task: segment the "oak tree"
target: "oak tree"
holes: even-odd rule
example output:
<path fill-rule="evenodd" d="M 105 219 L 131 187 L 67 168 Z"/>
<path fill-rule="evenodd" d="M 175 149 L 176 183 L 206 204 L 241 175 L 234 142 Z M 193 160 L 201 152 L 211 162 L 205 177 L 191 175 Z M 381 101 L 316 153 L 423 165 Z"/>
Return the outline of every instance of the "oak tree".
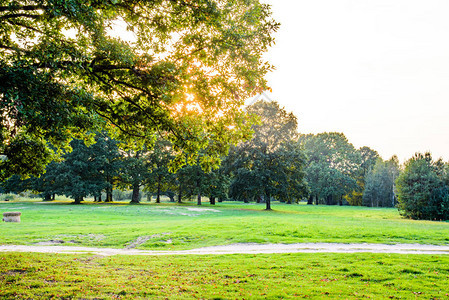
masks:
<path fill-rule="evenodd" d="M 177 153 L 174 165 L 178 167 L 186 162 L 186 157 L 207 147 L 208 151 L 201 159 L 208 163 L 219 163 L 216 158 L 228 151 L 228 146 L 248 137 L 249 124 L 244 122 L 246 113 L 241 109 L 244 100 L 267 86 L 263 75 L 272 68 L 261 56 L 273 42 L 272 35 L 279 26 L 271 17 L 270 7 L 255 0 L 159 0 L 153 1 L 129 0 L 0 0 L 0 176 L 6 178 L 12 174 L 37 175 L 43 171 L 45 165 L 59 153 L 48 146 L 49 142 L 58 149 L 68 149 L 70 139 L 83 137 L 93 128 L 107 129 L 124 141 L 152 139 L 156 132 L 172 142 Z M 220 146 L 206 147 L 210 141 Z"/>

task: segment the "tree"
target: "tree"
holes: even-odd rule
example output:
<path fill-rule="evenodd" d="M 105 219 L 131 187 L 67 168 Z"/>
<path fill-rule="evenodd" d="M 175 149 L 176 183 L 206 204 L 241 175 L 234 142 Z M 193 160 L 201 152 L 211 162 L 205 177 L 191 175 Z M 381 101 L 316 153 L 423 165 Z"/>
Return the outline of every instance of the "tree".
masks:
<path fill-rule="evenodd" d="M 170 172 L 168 167 L 170 162 L 173 158 L 173 149 L 171 143 L 165 140 L 159 138 L 156 143 L 152 150 L 148 155 L 148 167 L 150 168 L 150 172 L 146 179 L 145 189 L 150 192 L 156 192 L 156 203 L 160 203 L 160 197 L 162 193 L 167 192 L 175 189 L 175 174 Z"/>
<path fill-rule="evenodd" d="M 122 167 L 122 158 L 119 149 L 119 141 L 109 136 L 105 130 L 96 134 L 95 139 L 95 143 L 89 146 L 89 151 L 90 155 L 89 159 L 91 168 L 97 172 L 96 174 L 104 183 L 104 190 L 106 193 L 106 197 L 105 202 L 112 202 L 112 198 L 113 188 L 117 183 L 119 172 Z M 101 194 L 102 190 L 100 190 L 94 194 L 96 201 L 101 202 Z"/>
<path fill-rule="evenodd" d="M 366 176 L 364 192 L 363 193 L 363 205 L 373 207 L 394 207 L 396 204 L 395 188 L 394 183 L 399 174 L 399 165 L 397 157 L 393 156 L 389 161 L 384 161 L 379 158 L 373 167 L 368 172 Z"/>
<path fill-rule="evenodd" d="M 40 193 L 42 198 L 46 201 L 54 200 L 56 193 L 63 193 L 60 186 L 58 184 L 59 176 L 61 176 L 61 163 L 54 161 L 46 166 L 46 172 L 39 177 L 32 177 L 32 184 L 31 189 L 35 191 Z"/>
<path fill-rule="evenodd" d="M 135 150 L 129 149 L 123 152 L 122 165 L 119 177 L 119 185 L 123 188 L 131 188 L 132 192 L 131 203 L 140 203 L 140 189 L 145 183 L 150 173 L 150 168 L 148 158 L 149 153 L 146 147 L 141 150 Z"/>
<path fill-rule="evenodd" d="M 363 203 L 363 194 L 365 189 L 366 179 L 368 173 L 373 167 L 376 163 L 380 156 L 377 151 L 365 146 L 358 149 L 357 151 L 360 155 L 361 161 L 360 159 L 360 164 L 356 172 L 355 177 L 357 186 L 354 190 L 345 196 L 345 199 L 350 203 L 348 204 L 353 205 L 361 206 Z"/>
<path fill-rule="evenodd" d="M 422 154 L 418 153 L 406 162 L 404 170 L 399 176 L 396 183 L 398 192 L 398 207 L 399 211 L 403 216 L 414 219 L 443 220 L 449 219 L 449 189 L 445 181 L 447 177 L 447 166 L 440 160 L 434 161 L 429 153 Z"/>
<path fill-rule="evenodd" d="M 315 198 L 315 204 L 323 203 L 328 205 L 333 204 L 343 204 L 343 196 L 357 188 L 356 172 L 361 163 L 361 159 L 360 155 L 355 149 L 353 145 L 349 143 L 346 137 L 341 133 L 322 133 L 315 135 L 312 134 L 300 136 L 300 144 L 304 147 L 305 153 L 308 159 L 306 166 L 306 180 L 310 187 L 311 191 L 308 204 L 312 204 Z"/>
<path fill-rule="evenodd" d="M 23 180 L 25 179 L 20 178 L 20 176 L 16 175 L 14 175 L 2 182 L 0 182 L 0 193 L 11 193 L 18 194 L 30 189 L 32 185 L 32 180 L 28 179 Z"/>
<path fill-rule="evenodd" d="M 215 169 L 210 172 L 206 174 L 205 183 L 205 195 L 209 197 L 210 203 L 211 205 L 215 205 L 216 199 L 220 202 L 228 198 L 228 194 L 230 183 L 230 179 L 229 175 L 225 174 L 222 168 L 218 168 L 220 169 Z"/>
<path fill-rule="evenodd" d="M 254 131 L 253 138 L 249 141 L 241 143 L 236 147 L 232 149 L 228 159 L 227 167 L 233 178 L 230 189 L 230 194 L 232 198 L 246 201 L 254 199 L 258 202 L 261 198 L 266 204 L 266 209 L 271 211 L 271 197 L 285 199 L 291 197 L 302 197 L 307 189 L 302 169 L 304 165 L 304 156 L 301 150 L 295 146 L 297 135 L 297 120 L 293 113 L 289 113 L 279 106 L 277 102 L 258 101 L 247 108 L 248 113 L 256 115 L 259 119 L 259 124 L 253 125 L 252 130 Z"/>
<path fill-rule="evenodd" d="M 6 178 L 14 174 L 39 175 L 58 152 L 49 147 L 48 142 L 60 149 L 67 148 L 72 137 L 80 138 L 95 128 L 107 129 L 125 142 L 152 138 L 157 131 L 172 142 L 178 156 L 174 163 L 178 167 L 187 161 L 185 157 L 206 148 L 211 141 L 222 146 L 208 148 L 208 152 L 202 158 L 203 162 L 217 162 L 209 158 L 224 155 L 231 144 L 247 138 L 250 124 L 244 122 L 246 113 L 240 109 L 245 99 L 266 87 L 264 76 L 272 67 L 263 60 L 262 55 L 273 42 L 272 35 L 279 26 L 271 17 L 270 7 L 255 0 L 143 1 L 139 0 L 57 1 L 0 0 L 0 176 Z M 122 26 L 126 36 L 133 36 L 128 41 L 117 33 Z"/>
<path fill-rule="evenodd" d="M 59 175 L 56 180 L 57 192 L 59 194 L 63 194 L 74 199 L 76 204 L 80 204 L 84 199 L 86 197 L 90 195 L 98 195 L 102 190 L 106 189 L 107 183 L 100 175 L 100 172 L 102 165 L 95 155 L 92 148 L 85 145 L 84 141 L 80 140 L 74 140 L 69 144 L 74 150 L 64 155 L 64 160 L 58 167 Z"/>

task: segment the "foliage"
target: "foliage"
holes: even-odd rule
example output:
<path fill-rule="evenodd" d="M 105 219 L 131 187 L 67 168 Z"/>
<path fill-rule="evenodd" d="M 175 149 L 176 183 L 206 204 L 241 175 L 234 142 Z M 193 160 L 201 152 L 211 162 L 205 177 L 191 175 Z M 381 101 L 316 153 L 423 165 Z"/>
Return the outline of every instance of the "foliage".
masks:
<path fill-rule="evenodd" d="M 278 24 L 272 20 L 269 6 L 254 0 L 227 1 L 223 0 L 175 1 L 141 1 L 119 0 L 115 1 L 45 0 L 35 2 L 0 0 L 0 156 L 1 175 L 4 179 L 12 174 L 38 175 L 57 152 L 48 147 L 48 142 L 60 149 L 67 149 L 70 139 L 82 137 L 94 128 L 108 129 L 126 142 L 150 139 L 158 131 L 173 143 L 178 155 L 175 165 L 182 165 L 185 161 L 184 153 L 192 156 L 212 141 L 221 147 L 210 148 L 204 159 L 204 163 L 225 153 L 230 145 L 248 137 L 249 124 L 244 122 L 246 115 L 240 108 L 248 97 L 267 85 L 263 77 L 271 68 L 261 56 L 273 42 L 272 34 L 277 30 Z"/>
<path fill-rule="evenodd" d="M 398 193 L 398 207 L 401 214 L 406 217 L 414 219 L 445 220 L 449 219 L 449 209 L 448 211 L 449 199 L 448 187 L 445 183 L 447 169 L 441 160 L 434 161 L 429 153 L 422 154 L 418 153 L 405 163 L 405 168 L 396 181 Z"/>
<path fill-rule="evenodd" d="M 119 187 L 123 189 L 124 188 L 129 188 L 133 191 L 131 199 L 131 203 L 139 203 L 141 198 L 140 188 L 145 184 L 150 173 L 150 168 L 148 159 L 149 151 L 145 144 L 141 150 L 135 150 L 129 149 L 122 153 L 122 168 L 120 169 L 119 182 Z"/>
<path fill-rule="evenodd" d="M 396 196 L 394 184 L 399 175 L 399 165 L 397 157 L 392 157 L 389 161 L 385 161 L 378 159 L 373 168 L 368 171 L 366 178 L 365 188 L 363 194 L 363 203 L 365 206 L 376 207 L 394 207 L 396 204 Z"/>
<path fill-rule="evenodd" d="M 346 137 L 341 133 L 322 133 L 315 135 L 312 134 L 300 136 L 300 142 L 304 149 L 307 157 L 306 170 L 306 178 L 311 190 L 311 197 L 308 204 L 312 204 L 311 200 L 314 198 L 316 204 L 322 203 L 329 204 L 343 203 L 343 196 L 349 193 L 357 188 L 357 182 L 356 178 L 361 162 L 361 156 L 355 149 L 353 145 L 349 143 Z"/>
<path fill-rule="evenodd" d="M 369 169 L 370 171 L 376 162 L 380 157 L 378 153 L 374 150 L 366 146 L 365 146 L 358 149 L 357 151 L 360 155 L 361 159 L 361 163 L 355 176 L 357 183 L 356 188 L 351 192 L 345 196 L 345 200 L 346 199 L 350 205 L 357 205 L 359 206 L 363 204 L 363 193 L 365 189 L 366 179 Z"/>
<path fill-rule="evenodd" d="M 150 173 L 146 177 L 145 190 L 152 193 L 156 193 L 156 203 L 160 203 L 160 198 L 162 193 L 171 191 L 175 189 L 175 174 L 170 172 L 168 167 L 170 162 L 174 156 L 172 145 L 167 141 L 159 138 L 152 149 L 147 158 L 148 160 L 148 165 Z"/>
<path fill-rule="evenodd" d="M 308 194 L 308 190 L 304 178 L 303 168 L 305 161 L 305 157 L 302 151 L 296 143 L 297 133 L 297 120 L 295 116 L 279 106 L 277 102 L 258 101 L 247 108 L 248 112 L 257 116 L 260 123 L 252 126 L 254 132 L 252 140 L 240 144 L 231 150 L 225 167 L 233 178 L 230 189 L 230 197 L 246 201 L 263 199 L 265 201 L 267 210 L 271 209 L 270 205 L 271 197 L 282 199 L 291 203 L 293 199 L 297 200 Z"/>

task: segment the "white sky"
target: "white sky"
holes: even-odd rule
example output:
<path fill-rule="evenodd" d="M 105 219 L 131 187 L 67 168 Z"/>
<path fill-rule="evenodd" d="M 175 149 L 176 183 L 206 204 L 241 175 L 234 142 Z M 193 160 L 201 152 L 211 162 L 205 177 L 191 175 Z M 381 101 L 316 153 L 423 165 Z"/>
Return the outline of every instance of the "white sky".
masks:
<path fill-rule="evenodd" d="M 377 151 L 385 159 L 397 154 L 401 162 L 409 158 L 416 152 L 431 151 L 435 159 L 441 157 L 447 162 L 449 157 L 449 0 L 263 0 L 271 5 L 276 20 L 282 24 L 276 36 L 276 44 L 266 57 L 277 69 L 266 77 L 274 92 L 269 96 L 280 103 L 289 111 L 293 111 L 299 120 L 299 132 L 304 133 L 317 133 L 327 131 L 343 132 L 355 147 L 368 146 Z"/>

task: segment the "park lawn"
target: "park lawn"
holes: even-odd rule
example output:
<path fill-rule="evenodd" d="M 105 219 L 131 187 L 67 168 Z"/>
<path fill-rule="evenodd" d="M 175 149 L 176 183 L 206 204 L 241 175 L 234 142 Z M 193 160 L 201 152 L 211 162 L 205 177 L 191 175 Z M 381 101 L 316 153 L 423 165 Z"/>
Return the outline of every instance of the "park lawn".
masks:
<path fill-rule="evenodd" d="M 381 208 L 325 206 L 290 205 L 274 203 L 272 211 L 264 211 L 264 204 L 241 204 L 232 202 L 198 206 L 189 203 L 180 205 L 171 203 L 145 203 L 137 205 L 130 205 L 126 203 L 100 204 L 87 203 L 82 205 L 74 205 L 64 201 L 54 202 L 20 201 L 22 202 L 0 202 L 0 214 L 7 211 L 22 211 L 21 223 L 0 223 L 0 244 L 13 244 L 60 243 L 67 245 L 124 248 L 140 237 L 146 237 L 145 242 L 136 247 L 142 249 L 167 250 L 191 249 L 198 247 L 239 243 L 290 243 L 313 242 L 358 243 L 414 243 L 447 245 L 449 241 L 449 222 L 418 221 L 402 219 L 395 208 Z"/>
<path fill-rule="evenodd" d="M 295 298 L 360 299 L 366 298 L 379 299 L 449 299 L 449 256 L 426 255 L 372 254 L 315 254 L 309 253 L 206 256 L 117 256 L 106 257 L 87 255 L 22 253 L 0 253 L 0 299 L 199 299 L 291 299 Z"/>

